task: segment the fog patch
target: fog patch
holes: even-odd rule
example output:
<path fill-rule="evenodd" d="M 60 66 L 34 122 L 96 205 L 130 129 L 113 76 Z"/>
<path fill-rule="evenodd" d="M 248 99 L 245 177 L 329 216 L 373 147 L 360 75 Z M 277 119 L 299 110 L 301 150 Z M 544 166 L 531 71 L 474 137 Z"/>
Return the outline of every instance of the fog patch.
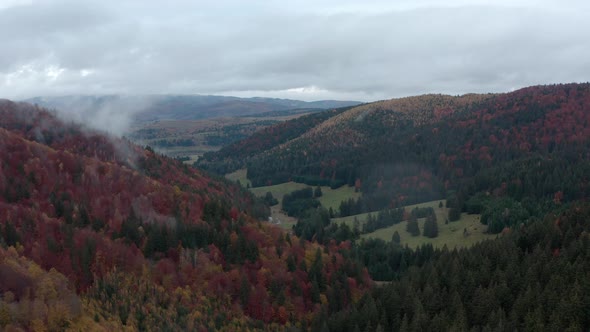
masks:
<path fill-rule="evenodd" d="M 131 126 L 135 115 L 149 108 L 155 99 L 149 96 L 125 96 L 113 95 L 111 96 L 84 96 L 48 98 L 40 98 L 30 101 L 39 103 L 43 105 L 50 105 L 55 111 L 58 117 L 64 120 L 82 124 L 89 128 L 98 130 L 115 136 L 120 137 L 129 132 Z"/>
<path fill-rule="evenodd" d="M 113 148 L 115 160 L 137 171 L 138 160 L 140 153 L 132 142 L 122 136 L 129 132 L 135 115 L 150 107 L 155 99 L 151 96 L 128 96 L 110 95 L 108 96 L 75 96 L 53 97 L 39 97 L 31 99 L 21 105 L 31 108 L 31 103 L 39 105 L 48 110 L 67 126 L 72 125 L 81 130 L 81 134 L 91 140 L 98 139 L 103 136 Z M 52 144 L 43 133 L 45 130 L 52 132 L 56 124 L 49 121 L 40 121 L 35 127 L 33 133 L 36 140 L 45 144 Z"/>

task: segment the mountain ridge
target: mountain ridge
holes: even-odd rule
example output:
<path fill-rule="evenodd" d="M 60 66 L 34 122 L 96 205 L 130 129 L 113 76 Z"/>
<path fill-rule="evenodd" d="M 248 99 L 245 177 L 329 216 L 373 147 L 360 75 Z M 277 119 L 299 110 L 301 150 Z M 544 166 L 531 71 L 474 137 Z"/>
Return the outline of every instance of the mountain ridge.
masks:
<path fill-rule="evenodd" d="M 134 120 L 140 122 L 163 120 L 191 120 L 230 116 L 242 116 L 267 112 L 306 108 L 313 109 L 326 109 L 352 105 L 362 103 L 355 101 L 340 101 L 334 100 L 304 101 L 288 99 L 256 97 L 244 98 L 229 96 L 205 95 L 71 95 L 69 96 L 43 97 L 35 97 L 24 100 L 44 107 L 60 109 L 67 112 L 84 110 L 94 112 L 109 108 L 128 108 L 132 110 Z"/>

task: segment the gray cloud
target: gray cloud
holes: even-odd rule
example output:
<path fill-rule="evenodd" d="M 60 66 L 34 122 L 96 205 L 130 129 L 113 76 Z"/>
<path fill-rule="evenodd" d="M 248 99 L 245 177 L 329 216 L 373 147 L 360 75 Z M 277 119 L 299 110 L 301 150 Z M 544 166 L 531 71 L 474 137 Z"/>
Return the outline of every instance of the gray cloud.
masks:
<path fill-rule="evenodd" d="M 313 1 L 280 2 L 276 1 L 180 1 L 169 7 L 157 2 L 112 0 L 89 5 L 85 2 L 33 1 L 29 4 L 0 7 L 0 39 L 4 47 L 0 57 L 0 90 L 6 98 L 22 98 L 40 95 L 86 94 L 202 93 L 247 96 L 257 95 L 311 100 L 329 98 L 373 100 L 431 92 L 452 93 L 506 91 L 526 85 L 590 80 L 590 47 L 585 33 L 590 30 L 590 7 L 584 0 L 548 1 L 436 1 L 322 1 L 320 5 Z"/>

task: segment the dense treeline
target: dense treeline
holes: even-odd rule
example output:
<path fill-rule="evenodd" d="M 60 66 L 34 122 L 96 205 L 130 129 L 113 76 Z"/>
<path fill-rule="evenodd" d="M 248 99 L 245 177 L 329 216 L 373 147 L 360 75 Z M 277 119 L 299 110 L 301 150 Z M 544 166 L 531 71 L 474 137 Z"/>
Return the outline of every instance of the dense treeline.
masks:
<path fill-rule="evenodd" d="M 363 200 L 359 199 L 350 198 L 341 202 L 338 209 L 338 216 L 343 217 L 350 216 L 360 214 L 367 210 L 363 204 Z"/>
<path fill-rule="evenodd" d="M 422 236 L 430 238 L 438 237 L 438 222 L 434 208 L 427 208 L 414 208 L 409 214 L 402 208 L 381 211 L 375 215 L 370 213 L 365 224 L 355 221 L 352 228 L 344 223 L 331 222 L 329 212 L 322 208 L 306 212 L 304 217 L 299 219 L 293 229 L 296 235 L 319 243 L 328 244 L 332 242 L 350 241 L 352 245 L 351 257 L 366 267 L 372 279 L 379 281 L 389 281 L 397 277 L 411 265 L 421 265 L 434 251 L 432 245 L 426 245 L 414 250 L 399 245 L 400 235 L 394 233 L 390 242 L 377 239 L 367 239 L 359 240 L 361 233 L 371 232 L 383 227 L 388 227 L 390 222 L 398 223 L 405 220 L 405 231 L 414 236 Z M 543 202 L 527 201 L 524 206 L 510 198 L 501 198 L 491 205 L 482 216 L 483 222 L 493 229 L 496 222 L 500 224 L 505 235 L 512 229 L 523 229 L 538 222 L 545 214 L 565 208 L 562 204 L 553 201 Z M 425 219 L 421 230 L 418 222 L 418 218 Z M 510 222 L 511 228 L 504 226 L 504 222 Z M 508 202 L 517 206 L 504 205 Z"/>
<path fill-rule="evenodd" d="M 375 217 L 373 214 L 369 214 L 366 222 L 362 226 L 362 233 L 370 233 L 374 231 L 379 229 L 388 227 L 399 223 L 404 220 L 405 214 L 405 209 L 401 208 L 396 209 L 390 209 L 379 211 Z"/>
<path fill-rule="evenodd" d="M 329 211 L 322 207 L 305 210 L 293 228 L 293 232 L 299 237 L 326 245 L 345 242 L 351 243 L 351 250 L 347 254 L 363 266 L 367 267 L 369 274 L 373 280 L 382 281 L 389 281 L 412 265 L 419 265 L 431 257 L 433 250 L 431 245 L 424 246 L 414 250 L 399 245 L 399 234 L 394 234 L 390 242 L 371 238 L 359 240 L 361 234 L 373 232 L 378 229 L 388 227 L 406 220 L 407 230 L 413 236 L 423 235 L 427 237 L 433 238 L 438 236 L 438 227 L 436 215 L 433 208 L 414 208 L 409 214 L 402 208 L 384 210 L 380 211 L 375 215 L 369 214 L 365 223 L 361 226 L 359 220 L 354 221 L 352 228 L 345 223 L 331 222 Z M 418 218 L 425 218 L 423 233 L 420 231 L 417 221 Z"/>
<path fill-rule="evenodd" d="M 310 209 L 318 207 L 320 204 L 314 197 L 313 189 L 311 187 L 307 187 L 284 195 L 282 201 L 282 209 L 290 216 L 297 216 L 299 217 L 303 215 L 303 213 Z"/>
<path fill-rule="evenodd" d="M 342 311 L 325 316 L 318 316 L 318 321 L 327 321 L 326 326 L 330 331 L 380 330 L 389 331 L 451 330 L 456 331 L 484 330 L 505 331 L 525 330 L 536 331 L 587 331 L 590 327 L 590 279 L 586 277 L 590 272 L 590 222 L 590 205 L 575 205 L 558 215 L 548 215 L 545 220 L 536 222 L 495 240 L 486 241 L 468 249 L 455 250 L 441 249 L 418 249 L 414 254 L 421 257 L 408 259 L 406 254 L 393 272 L 394 281 L 376 289 L 357 303 Z M 367 254 L 366 259 L 371 259 L 371 255 Z"/>

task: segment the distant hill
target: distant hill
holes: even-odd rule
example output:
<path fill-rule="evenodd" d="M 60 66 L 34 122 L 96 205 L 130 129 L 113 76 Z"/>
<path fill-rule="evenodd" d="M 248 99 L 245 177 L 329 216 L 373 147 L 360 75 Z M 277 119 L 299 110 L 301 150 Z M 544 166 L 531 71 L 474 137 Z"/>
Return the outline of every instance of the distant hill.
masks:
<path fill-rule="evenodd" d="M 132 113 L 134 121 L 139 122 L 162 120 L 194 120 L 219 117 L 233 117 L 277 111 L 282 111 L 302 109 L 328 109 L 360 104 L 360 102 L 352 101 L 337 101 L 329 100 L 309 102 L 295 100 L 257 97 L 251 98 L 242 98 L 226 96 L 192 95 L 147 95 L 143 96 L 103 95 L 99 96 L 87 95 L 76 95 L 72 96 L 46 97 L 34 97 L 25 101 L 45 107 L 68 111 L 78 111 L 95 112 L 103 110 L 118 109 L 123 112 L 127 111 Z"/>
<path fill-rule="evenodd" d="M 511 93 L 461 96 L 427 95 L 389 100 L 358 106 L 332 116 L 314 125 L 297 137 L 289 137 L 288 141 L 275 139 L 280 134 L 292 131 L 305 117 L 270 128 L 242 142 L 235 143 L 207 156 L 209 160 L 221 160 L 247 166 L 249 178 L 255 187 L 293 180 L 314 185 L 358 185 L 363 192 L 363 211 L 448 197 L 451 205 L 463 211 L 481 212 L 481 203 L 473 197 L 510 197 L 520 202 L 528 198 L 537 202 L 552 201 L 571 201 L 590 197 L 590 163 L 587 155 L 590 150 L 590 84 L 566 84 L 525 88 Z M 235 159 L 230 152 L 243 145 L 242 151 L 249 151 L 248 156 L 237 154 Z M 497 233 L 505 223 L 501 222 L 491 229 Z M 275 142 L 270 145 L 256 142 Z"/>
<path fill-rule="evenodd" d="M 292 324 L 309 324 L 312 316 L 328 303 L 336 310 L 359 298 L 370 283 L 366 270 L 341 254 L 347 243 L 325 247 L 285 234 L 281 229 L 259 220 L 267 217 L 269 209 L 242 187 L 216 178 L 126 141 L 71 123 L 65 123 L 46 110 L 29 104 L 0 100 L 0 293 L 0 329 L 33 330 L 38 326 L 48 326 L 54 330 L 125 330 L 257 330 L 282 331 Z"/>
<path fill-rule="evenodd" d="M 247 161 L 251 156 L 255 156 L 259 153 L 272 149 L 293 139 L 297 138 L 321 123 L 349 109 L 351 109 L 346 107 L 307 115 L 278 124 L 261 130 L 256 132 L 251 136 L 243 140 L 233 143 L 217 152 L 207 153 L 200 159 L 198 165 L 203 168 L 222 174 L 231 172 L 245 166 Z"/>

